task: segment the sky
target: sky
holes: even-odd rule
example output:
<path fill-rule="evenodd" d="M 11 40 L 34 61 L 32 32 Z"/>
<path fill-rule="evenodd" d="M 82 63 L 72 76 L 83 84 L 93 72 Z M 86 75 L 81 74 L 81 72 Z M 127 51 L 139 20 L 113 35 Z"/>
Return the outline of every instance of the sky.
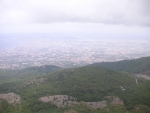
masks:
<path fill-rule="evenodd" d="M 131 39 L 129 38 L 139 39 L 146 38 L 150 40 L 150 0 L 0 0 L 0 38 L 5 38 L 2 36 L 10 34 L 10 35 L 15 34 L 33 34 L 31 33 L 50 34 L 52 33 L 57 34 L 62 34 L 75 36 L 76 35 L 82 35 L 94 37 L 94 36 L 108 38 L 124 38 Z"/>

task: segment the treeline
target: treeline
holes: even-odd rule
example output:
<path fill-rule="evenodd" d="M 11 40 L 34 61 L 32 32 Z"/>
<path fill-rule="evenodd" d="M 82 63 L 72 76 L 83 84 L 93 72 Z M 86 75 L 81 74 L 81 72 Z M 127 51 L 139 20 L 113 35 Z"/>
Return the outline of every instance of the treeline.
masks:
<path fill-rule="evenodd" d="M 104 62 L 91 64 L 90 66 L 103 67 L 119 71 L 124 71 L 132 73 L 137 73 L 146 74 L 150 76 L 150 57 L 144 57 L 142 58 L 136 59 L 126 60 L 115 62 Z"/>
<path fill-rule="evenodd" d="M 38 66 L 27 68 L 20 70 L 0 70 L 0 84 L 6 82 L 10 82 L 18 80 L 26 79 L 28 78 L 37 77 L 42 75 L 51 73 L 55 72 L 59 70 L 61 70 L 61 68 L 57 66 L 51 65 L 46 65 L 42 66 Z"/>

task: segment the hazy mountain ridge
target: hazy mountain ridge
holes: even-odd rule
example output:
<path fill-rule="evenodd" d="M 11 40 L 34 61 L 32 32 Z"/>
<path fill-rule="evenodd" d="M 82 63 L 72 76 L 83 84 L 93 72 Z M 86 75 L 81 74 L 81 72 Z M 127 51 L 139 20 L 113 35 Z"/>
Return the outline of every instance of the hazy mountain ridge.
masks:
<path fill-rule="evenodd" d="M 128 60 L 126 60 L 115 62 L 107 62 L 95 63 L 88 66 L 90 66 L 103 67 L 111 69 L 118 71 L 124 71 L 134 73 L 141 74 L 145 74 L 150 76 L 150 57 L 145 57 L 141 58 Z"/>
<path fill-rule="evenodd" d="M 18 71 L 18 73 L 20 73 L 27 76 L 28 75 L 32 75 L 32 74 L 34 71 L 38 73 L 38 75 L 47 74 L 52 73 L 56 71 L 61 70 L 61 67 L 60 67 L 53 65 L 45 65 L 43 66 L 37 66 L 31 67 L 24 69 Z"/>
<path fill-rule="evenodd" d="M 23 69 L 19 70 L 0 70 L 0 82 L 8 81 L 11 80 L 26 79 L 32 77 L 40 76 L 40 75 L 52 73 L 62 69 L 63 68 L 53 65 L 46 65 L 42 66 L 36 66 Z"/>

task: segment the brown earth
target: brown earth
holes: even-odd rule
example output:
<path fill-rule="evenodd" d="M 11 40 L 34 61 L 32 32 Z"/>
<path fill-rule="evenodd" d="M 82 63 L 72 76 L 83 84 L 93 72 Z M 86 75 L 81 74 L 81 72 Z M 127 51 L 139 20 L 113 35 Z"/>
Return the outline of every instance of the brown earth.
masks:
<path fill-rule="evenodd" d="M 143 79 L 150 80 L 150 76 L 146 75 L 138 74 L 134 75 L 137 77 L 145 78 Z"/>
<path fill-rule="evenodd" d="M 90 108 L 103 108 L 107 107 L 107 101 L 105 100 L 97 102 L 81 102 L 85 104 Z"/>
<path fill-rule="evenodd" d="M 124 105 L 123 101 L 121 100 L 120 99 L 120 98 L 113 96 L 109 96 L 107 97 L 111 100 L 111 104 L 120 105 Z"/>
<path fill-rule="evenodd" d="M 71 109 L 69 110 L 62 112 L 64 113 L 77 113 L 77 111 Z"/>
<path fill-rule="evenodd" d="M 150 108 L 148 106 L 144 105 L 139 105 L 134 108 L 137 110 L 141 109 L 139 108 L 144 108 L 148 110 L 150 110 Z"/>
<path fill-rule="evenodd" d="M 78 102 L 76 102 L 76 98 L 70 97 L 72 96 L 62 95 L 56 95 L 52 96 L 48 96 L 42 97 L 38 100 L 42 100 L 41 101 L 46 103 L 49 102 L 50 102 L 58 107 L 64 107 L 69 106 L 73 104 L 78 104 Z"/>
<path fill-rule="evenodd" d="M 55 95 L 53 96 L 47 96 L 39 98 L 40 101 L 45 102 L 45 103 L 50 102 L 58 107 L 63 107 L 70 106 L 74 104 L 84 104 L 90 108 L 106 108 L 107 106 L 107 102 L 106 100 L 95 102 L 83 102 L 85 101 L 78 102 L 76 101 L 77 99 L 73 97 L 65 95 Z M 123 103 L 123 101 L 122 101 L 117 97 L 112 96 L 109 96 L 107 97 L 111 100 L 111 104 L 121 105 L 125 105 Z"/>
<path fill-rule="evenodd" d="M 5 94 L 0 94 L 0 98 L 5 100 L 10 104 L 19 104 L 21 100 L 21 97 L 18 95 L 14 93 L 9 93 Z"/>

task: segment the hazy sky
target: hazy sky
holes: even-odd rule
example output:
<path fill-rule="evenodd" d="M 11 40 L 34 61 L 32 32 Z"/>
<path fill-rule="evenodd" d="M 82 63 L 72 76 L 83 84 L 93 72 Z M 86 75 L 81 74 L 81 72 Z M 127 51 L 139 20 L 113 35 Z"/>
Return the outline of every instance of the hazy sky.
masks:
<path fill-rule="evenodd" d="M 96 35 L 100 37 L 108 37 L 139 38 L 150 38 L 150 0 L 0 0 L 0 34 L 12 34 L 17 33 L 21 34 L 34 33 L 51 33 L 62 34 L 62 33 L 75 35 L 76 34 L 84 34 Z"/>

